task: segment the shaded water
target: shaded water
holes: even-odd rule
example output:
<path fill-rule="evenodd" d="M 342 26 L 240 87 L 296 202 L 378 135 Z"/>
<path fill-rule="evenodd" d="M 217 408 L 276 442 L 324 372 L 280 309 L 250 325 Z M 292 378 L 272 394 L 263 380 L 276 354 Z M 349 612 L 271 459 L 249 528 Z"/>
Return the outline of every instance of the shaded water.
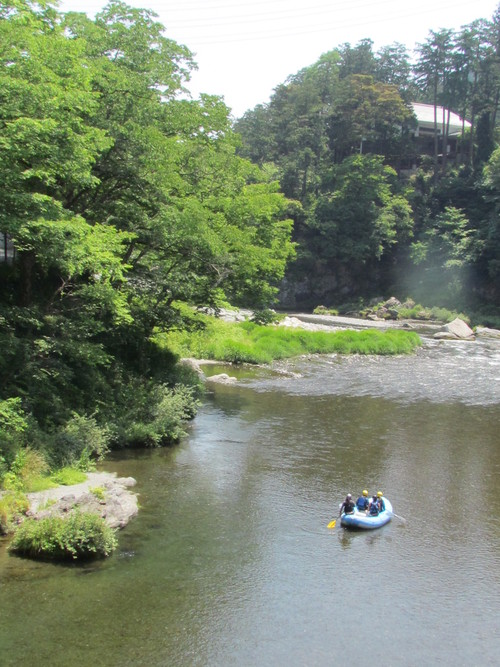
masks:
<path fill-rule="evenodd" d="M 119 551 L 107 561 L 83 567 L 56 566 L 16 559 L 0 549 L 0 664 L 22 666 L 252 666 L 325 667 L 338 664 L 431 665 L 498 665 L 500 658 L 498 623 L 500 608 L 500 442 L 498 412 L 500 400 L 500 351 L 495 343 L 429 343 L 416 356 L 393 359 L 320 357 L 279 365 L 275 372 L 223 369 L 241 378 L 237 385 L 209 384 L 210 392 L 185 441 L 177 449 L 129 452 L 111 457 L 104 468 L 137 478 L 142 512 L 120 535 Z M 363 488 L 384 491 L 406 523 L 396 519 L 379 531 L 359 533 L 326 528 L 346 490 L 356 494 Z"/>

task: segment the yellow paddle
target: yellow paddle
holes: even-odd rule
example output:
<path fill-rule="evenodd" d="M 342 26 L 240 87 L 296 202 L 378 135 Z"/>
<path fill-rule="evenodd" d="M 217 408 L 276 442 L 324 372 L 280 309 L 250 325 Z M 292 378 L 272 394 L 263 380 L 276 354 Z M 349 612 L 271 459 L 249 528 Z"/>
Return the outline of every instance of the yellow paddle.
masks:
<path fill-rule="evenodd" d="M 326 527 L 330 529 L 335 528 L 336 524 L 336 519 L 335 519 L 331 521 Z"/>

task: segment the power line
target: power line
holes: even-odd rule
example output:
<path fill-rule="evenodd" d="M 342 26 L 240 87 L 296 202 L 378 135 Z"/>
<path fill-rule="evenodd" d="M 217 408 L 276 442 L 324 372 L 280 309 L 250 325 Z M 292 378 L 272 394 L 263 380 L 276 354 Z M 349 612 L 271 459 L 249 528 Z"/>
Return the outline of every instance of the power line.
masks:
<path fill-rule="evenodd" d="M 251 22 L 260 22 L 269 18 L 273 17 L 285 20 L 292 18 L 300 18 L 318 15 L 322 15 L 342 12 L 342 8 L 337 7 L 328 2 L 328 6 L 322 5 L 303 7 L 290 8 L 289 6 L 284 10 L 274 9 L 265 12 L 259 11 L 257 12 L 253 11 L 254 5 L 248 7 L 249 13 L 239 13 L 221 18 L 214 18 L 213 21 L 200 19 L 198 16 L 195 20 L 188 18 L 174 19 L 168 22 L 170 25 L 196 27 L 201 26 L 201 27 L 213 25 L 232 25 Z M 393 0 L 382 0 L 379 2 L 370 4 L 370 8 L 375 9 L 382 5 L 393 4 Z M 349 10 L 356 9 L 356 3 L 349 3 Z M 363 0 L 358 4 L 361 9 L 366 5 L 366 0 Z M 203 5 L 203 12 L 210 9 Z M 269 8 L 269 2 L 263 4 Z M 208 13 L 212 13 L 213 6 Z M 456 2 L 453 6 L 457 6 Z M 195 22 L 199 19 L 199 23 Z"/>
<path fill-rule="evenodd" d="M 196 45 L 226 44 L 245 41 L 248 42 L 290 37 L 327 32 L 333 30 L 346 29 L 355 26 L 371 25 L 375 23 L 388 22 L 387 16 L 377 16 L 374 18 L 367 17 L 364 21 L 357 20 L 355 21 L 351 20 L 332 23 L 327 25 L 323 24 L 319 27 L 313 27 L 302 29 L 293 29 L 277 30 L 273 29 L 269 32 L 262 31 L 257 33 L 232 34 L 229 36 L 223 32 L 215 35 L 211 34 L 210 39 L 206 39 L 202 36 L 196 40 Z M 434 9 L 424 10 L 418 10 L 404 14 L 393 14 L 391 18 L 401 20 L 433 13 Z M 448 5 L 440 5 L 440 9 L 450 9 L 458 7 L 456 2 Z M 463 3 L 462 4 L 467 5 L 470 3 Z"/>

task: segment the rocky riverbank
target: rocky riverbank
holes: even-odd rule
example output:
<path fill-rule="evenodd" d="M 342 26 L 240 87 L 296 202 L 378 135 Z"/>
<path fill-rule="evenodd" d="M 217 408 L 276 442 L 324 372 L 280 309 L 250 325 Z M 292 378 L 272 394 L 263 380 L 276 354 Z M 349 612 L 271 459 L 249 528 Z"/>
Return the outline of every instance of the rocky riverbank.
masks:
<path fill-rule="evenodd" d="M 136 480 L 131 477 L 123 478 L 117 477 L 115 473 L 101 472 L 89 472 L 86 481 L 72 486 L 62 486 L 41 491 L 27 494 L 30 507 L 26 516 L 39 519 L 51 516 L 59 516 L 63 517 L 74 511 L 88 512 L 100 515 L 111 528 L 123 528 L 138 512 L 138 501 L 137 494 L 130 490 L 136 484 Z"/>

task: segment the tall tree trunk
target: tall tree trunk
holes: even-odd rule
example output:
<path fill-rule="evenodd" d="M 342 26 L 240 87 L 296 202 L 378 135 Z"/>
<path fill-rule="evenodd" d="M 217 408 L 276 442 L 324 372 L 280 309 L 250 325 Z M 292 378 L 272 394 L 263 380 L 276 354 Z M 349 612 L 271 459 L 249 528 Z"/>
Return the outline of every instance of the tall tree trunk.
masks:
<path fill-rule="evenodd" d="M 21 290 L 20 301 L 22 306 L 29 306 L 32 300 L 33 284 L 33 275 L 35 263 L 35 254 L 33 251 L 19 252 L 19 258 L 21 277 Z"/>
<path fill-rule="evenodd" d="M 438 135 L 437 112 L 437 102 L 438 82 L 438 78 L 436 73 L 434 80 L 433 102 L 434 104 L 434 180 L 437 180 L 438 170 Z"/>
<path fill-rule="evenodd" d="M 451 112 L 449 108 L 446 111 L 446 122 L 445 119 L 445 110 L 443 106 L 443 158 L 442 171 L 444 174 L 447 168 L 448 156 L 448 149 L 449 131 Z"/>

